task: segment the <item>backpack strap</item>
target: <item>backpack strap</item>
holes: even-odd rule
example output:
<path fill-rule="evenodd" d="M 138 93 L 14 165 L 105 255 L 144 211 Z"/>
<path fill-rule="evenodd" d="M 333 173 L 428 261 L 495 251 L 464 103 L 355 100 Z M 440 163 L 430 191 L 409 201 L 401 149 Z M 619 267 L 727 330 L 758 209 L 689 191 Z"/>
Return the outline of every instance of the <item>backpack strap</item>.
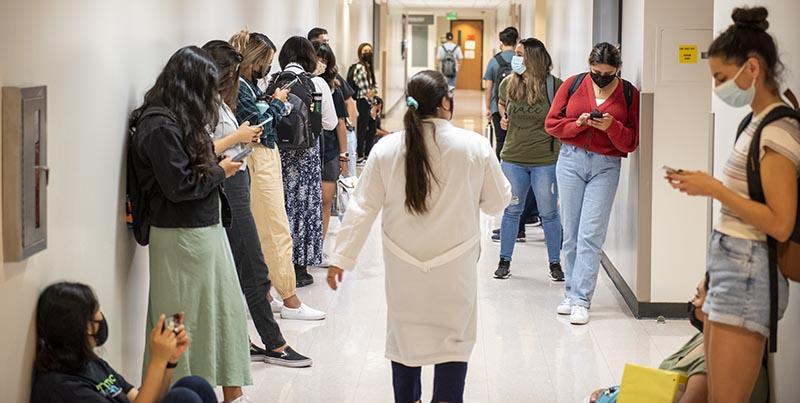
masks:
<path fill-rule="evenodd" d="M 741 121 L 738 127 L 735 140 L 738 140 L 741 135 L 750 123 L 752 120 L 753 116 L 753 112 L 751 112 Z"/>
<path fill-rule="evenodd" d="M 631 106 L 633 101 L 633 85 L 628 81 L 621 78 L 620 79 L 623 84 L 623 91 L 626 103 L 628 110 Z"/>
<path fill-rule="evenodd" d="M 795 118 L 800 124 L 800 114 L 787 106 L 779 106 L 768 113 L 758 125 L 753 135 L 747 157 L 747 178 L 748 190 L 751 200 L 766 204 L 760 172 L 760 163 L 761 134 L 765 126 L 784 118 Z M 776 352 L 777 348 L 778 292 L 777 240 L 768 235 L 770 289 L 770 321 L 769 352 Z M 752 113 L 741 122 L 737 138 L 752 119 Z"/>
<path fill-rule="evenodd" d="M 555 93 L 555 87 L 554 76 L 550 74 L 548 74 L 546 78 L 546 86 L 547 98 L 550 105 L 552 105 L 554 99 Z"/>
<path fill-rule="evenodd" d="M 494 54 L 494 58 L 498 63 L 501 67 L 503 67 L 510 66 L 510 62 L 509 64 L 502 56 L 502 52 L 495 55 Z"/>
<path fill-rule="evenodd" d="M 562 117 L 566 117 L 566 113 L 567 105 L 571 96 L 575 93 L 580 86 L 584 79 L 587 74 L 586 71 L 575 76 L 572 81 L 568 91 L 567 98 L 565 104 L 562 108 L 561 113 Z"/>
<path fill-rule="evenodd" d="M 546 78 L 546 88 L 548 103 L 552 106 L 555 94 L 555 86 L 554 77 L 552 74 L 548 74 Z M 555 137 L 550 136 L 550 145 L 551 153 L 555 153 Z"/>

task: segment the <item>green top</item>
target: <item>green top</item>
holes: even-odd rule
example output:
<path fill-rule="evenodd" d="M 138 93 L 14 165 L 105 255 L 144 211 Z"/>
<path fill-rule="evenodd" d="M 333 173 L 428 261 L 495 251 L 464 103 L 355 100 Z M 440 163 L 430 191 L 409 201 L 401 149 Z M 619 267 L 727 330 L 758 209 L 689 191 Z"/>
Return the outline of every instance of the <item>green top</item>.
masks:
<path fill-rule="evenodd" d="M 508 129 L 501 155 L 503 161 L 526 166 L 544 166 L 556 164 L 561 143 L 547 133 L 544 128 L 545 120 L 550 108 L 550 103 L 546 96 L 540 101 L 533 105 L 523 102 L 512 101 L 508 98 L 507 87 L 512 74 L 502 81 L 498 90 L 498 97 L 499 103 L 504 104 L 509 121 Z M 555 90 L 557 91 L 563 81 L 558 78 L 554 78 Z M 542 90 L 546 95 L 546 89 L 543 85 Z"/>
<path fill-rule="evenodd" d="M 658 369 L 673 371 L 685 374 L 690 377 L 696 374 L 707 374 L 705 353 L 702 347 L 683 362 L 678 363 L 699 346 L 703 344 L 704 339 L 702 333 L 698 333 L 675 353 L 663 361 Z M 768 387 L 767 376 L 765 372 L 762 368 L 750 398 L 750 403 L 761 403 L 765 402 L 768 394 Z"/>

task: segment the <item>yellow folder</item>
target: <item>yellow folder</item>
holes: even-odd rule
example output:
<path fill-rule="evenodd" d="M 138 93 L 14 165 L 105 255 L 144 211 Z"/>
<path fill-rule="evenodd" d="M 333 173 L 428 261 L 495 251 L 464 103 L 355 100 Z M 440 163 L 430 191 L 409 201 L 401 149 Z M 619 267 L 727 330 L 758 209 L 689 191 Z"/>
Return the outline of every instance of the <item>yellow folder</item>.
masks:
<path fill-rule="evenodd" d="M 686 385 L 688 378 L 684 375 L 676 372 L 657 369 L 628 363 L 625 367 L 620 388 L 618 399 L 618 403 L 677 403 L 685 391 Z"/>

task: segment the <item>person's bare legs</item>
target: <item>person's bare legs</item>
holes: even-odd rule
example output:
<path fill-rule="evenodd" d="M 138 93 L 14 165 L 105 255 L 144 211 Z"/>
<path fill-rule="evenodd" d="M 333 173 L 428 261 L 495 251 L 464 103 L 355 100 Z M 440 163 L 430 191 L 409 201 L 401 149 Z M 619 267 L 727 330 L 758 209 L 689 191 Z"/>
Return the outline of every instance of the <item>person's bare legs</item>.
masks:
<path fill-rule="evenodd" d="M 716 403 L 745 403 L 749 401 L 760 371 L 766 338 L 762 335 L 742 328 L 710 321 L 705 321 L 705 342 L 709 396 L 709 402 Z"/>
<path fill-rule="evenodd" d="M 224 403 L 229 403 L 244 395 L 243 394 L 242 388 L 239 386 L 223 386 L 223 393 Z"/>
<path fill-rule="evenodd" d="M 333 200 L 336 188 L 336 182 L 322 182 L 322 199 L 323 233 L 323 242 L 326 236 L 330 219 Z"/>

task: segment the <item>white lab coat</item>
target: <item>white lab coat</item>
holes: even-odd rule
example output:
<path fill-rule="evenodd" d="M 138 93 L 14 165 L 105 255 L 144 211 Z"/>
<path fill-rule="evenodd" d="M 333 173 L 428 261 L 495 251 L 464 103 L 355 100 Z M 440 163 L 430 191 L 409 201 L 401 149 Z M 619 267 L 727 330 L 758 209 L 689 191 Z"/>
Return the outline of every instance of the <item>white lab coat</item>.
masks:
<path fill-rule="evenodd" d="M 330 258 L 332 265 L 351 271 L 378 213 L 382 210 L 382 227 L 388 312 L 386 357 L 391 360 L 412 367 L 455 361 L 468 362 L 476 338 L 477 316 L 477 263 L 480 252 L 480 211 L 493 215 L 501 213 L 511 199 L 511 188 L 487 139 L 475 133 L 454 127 L 444 119 L 431 119 L 424 123 L 426 143 L 438 184 L 433 186 L 428 213 L 422 216 L 410 214 L 405 207 L 405 134 L 401 132 L 387 136 L 374 147 L 351 200 L 337 237 L 333 253 Z"/>

